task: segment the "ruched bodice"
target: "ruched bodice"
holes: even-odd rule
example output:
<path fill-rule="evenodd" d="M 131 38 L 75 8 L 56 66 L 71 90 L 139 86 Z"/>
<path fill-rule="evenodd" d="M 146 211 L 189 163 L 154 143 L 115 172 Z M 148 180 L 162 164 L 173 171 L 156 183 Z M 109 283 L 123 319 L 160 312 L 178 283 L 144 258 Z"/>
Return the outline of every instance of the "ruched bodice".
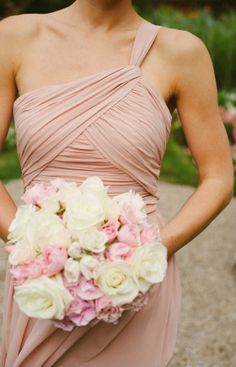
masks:
<path fill-rule="evenodd" d="M 160 172 L 160 165 L 166 146 L 171 126 L 171 115 L 162 97 L 142 75 L 140 64 L 145 55 L 142 48 L 137 48 L 137 43 L 141 41 L 147 51 L 153 42 L 160 27 L 144 21 L 138 29 L 131 58 L 130 65 L 100 72 L 71 82 L 43 87 L 24 94 L 17 99 L 14 104 L 14 114 L 17 138 L 17 147 L 25 189 L 35 182 L 47 181 L 51 178 L 60 176 L 68 180 L 75 180 L 80 182 L 89 175 L 99 175 L 110 188 L 110 194 L 117 194 L 128 188 L 133 188 L 143 196 L 148 204 L 153 206 L 148 210 L 155 210 L 155 204 L 159 198 L 157 183 Z M 140 41 L 139 35 L 143 37 Z"/>
<path fill-rule="evenodd" d="M 98 175 L 109 188 L 109 195 L 115 195 L 132 189 L 141 194 L 147 205 L 147 212 L 150 219 L 157 221 L 161 228 L 165 223 L 157 208 L 159 198 L 158 183 L 162 159 L 166 148 L 171 127 L 171 114 L 163 98 L 153 85 L 143 76 L 140 65 L 151 47 L 161 27 L 144 20 L 137 31 L 131 54 L 130 64 L 96 73 L 70 82 L 42 87 L 23 94 L 15 100 L 13 111 L 16 131 L 18 157 L 21 165 L 24 190 L 38 182 L 47 182 L 53 178 L 60 177 L 66 180 L 80 183 L 89 176 Z M 169 261 L 166 276 L 163 282 L 155 285 L 152 289 L 150 301 L 142 310 L 134 314 L 127 310 L 116 325 L 100 322 L 91 329 L 87 326 L 74 329 L 71 333 L 55 328 L 49 320 L 38 320 L 29 318 L 20 311 L 13 299 L 13 286 L 8 267 L 6 274 L 4 301 L 3 340 L 0 367 L 107 367 L 165 367 L 171 358 L 175 345 L 180 308 L 181 290 L 179 273 L 174 254 Z"/>

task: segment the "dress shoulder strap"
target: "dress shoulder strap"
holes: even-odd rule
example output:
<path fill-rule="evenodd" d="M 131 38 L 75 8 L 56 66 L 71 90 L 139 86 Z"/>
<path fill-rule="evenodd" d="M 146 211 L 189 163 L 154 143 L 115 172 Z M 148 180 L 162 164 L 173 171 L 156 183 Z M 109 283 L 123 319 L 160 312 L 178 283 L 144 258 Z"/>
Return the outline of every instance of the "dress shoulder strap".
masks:
<path fill-rule="evenodd" d="M 138 65 L 142 65 L 141 64 L 152 45 L 159 31 L 162 27 L 158 25 L 156 25 L 146 20 L 144 20 L 141 27 L 138 29 L 136 37 L 134 43 L 131 55 L 130 64 Z"/>

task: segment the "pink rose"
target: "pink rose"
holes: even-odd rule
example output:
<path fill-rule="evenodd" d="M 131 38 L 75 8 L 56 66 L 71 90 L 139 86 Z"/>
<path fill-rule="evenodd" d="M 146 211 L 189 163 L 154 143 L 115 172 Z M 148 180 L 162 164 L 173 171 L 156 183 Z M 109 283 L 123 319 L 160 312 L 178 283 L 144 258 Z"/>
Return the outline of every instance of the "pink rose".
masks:
<path fill-rule="evenodd" d="M 102 296 L 102 297 L 95 300 L 95 305 L 98 319 L 107 322 L 117 323 L 118 320 L 122 314 L 123 310 L 123 308 L 122 307 L 114 306 L 109 298 L 105 296 Z"/>
<path fill-rule="evenodd" d="M 56 274 L 63 270 L 66 261 L 68 257 L 66 249 L 62 246 L 56 246 L 48 245 L 43 248 L 43 250 L 41 260 L 42 267 L 43 269 L 43 273 L 48 276 L 51 276 Z"/>
<path fill-rule="evenodd" d="M 137 208 L 135 208 L 127 203 L 125 203 L 122 208 L 119 218 L 120 222 L 123 224 L 139 224 L 143 223 L 143 219 L 140 212 Z"/>
<path fill-rule="evenodd" d="M 155 241 L 159 241 L 160 239 L 160 230 L 158 225 L 147 223 L 145 223 L 142 228 L 142 230 L 140 234 L 140 236 L 142 244 L 149 243 L 151 243 Z"/>
<path fill-rule="evenodd" d="M 65 277 L 63 278 L 64 284 L 64 285 L 75 299 L 77 295 L 77 292 L 78 282 L 72 283 L 74 282 L 67 282 L 66 278 Z"/>
<path fill-rule="evenodd" d="M 128 260 L 131 258 L 134 250 L 135 249 L 129 246 L 124 243 L 120 242 L 117 242 L 112 244 L 107 252 L 107 257 L 110 261 L 121 260 L 127 261 Z"/>
<path fill-rule="evenodd" d="M 94 302 L 91 300 L 87 301 L 80 298 L 81 297 L 76 297 L 76 298 L 70 305 L 67 315 L 72 322 L 74 323 L 78 326 L 82 326 L 86 325 L 93 320 L 96 316 L 96 311 Z"/>
<path fill-rule="evenodd" d="M 122 242 L 130 246 L 135 247 L 140 245 L 141 244 L 140 233 L 140 229 L 138 225 L 136 224 L 124 224 L 118 232 L 117 238 L 119 242 Z"/>
<path fill-rule="evenodd" d="M 81 299 L 86 300 L 93 300 L 102 296 L 103 294 L 101 290 L 96 286 L 95 286 L 93 281 L 92 279 L 88 280 L 83 276 L 81 276 L 76 289 L 76 293 Z"/>
<path fill-rule="evenodd" d="M 72 314 L 76 313 L 80 314 L 83 310 L 85 308 L 89 305 L 91 306 L 92 304 L 92 302 L 86 301 L 81 298 L 78 296 L 76 296 L 76 297 L 71 303 L 68 310 L 67 315 L 70 316 Z"/>
<path fill-rule="evenodd" d="M 41 262 L 37 259 L 33 260 L 30 260 L 18 265 L 10 267 L 10 272 L 13 277 L 13 281 L 14 285 L 19 285 L 25 282 L 27 279 L 36 278 L 40 277 L 42 275 L 42 271 Z"/>
<path fill-rule="evenodd" d="M 76 314 L 78 313 L 72 314 L 70 315 L 70 319 L 78 326 L 84 326 L 88 324 L 90 322 L 96 317 L 96 313 L 94 308 L 92 307 L 87 307 L 80 313 L 82 314 Z"/>
<path fill-rule="evenodd" d="M 46 185 L 42 183 L 37 183 L 39 184 L 35 184 L 31 187 L 29 187 L 21 197 L 22 200 L 27 204 L 31 204 L 35 205 L 39 203 L 40 201 L 45 199 L 49 197 L 57 191 L 57 188 L 51 185 Z"/>
<path fill-rule="evenodd" d="M 109 222 L 108 220 L 108 222 L 102 225 L 101 229 L 103 232 L 107 234 L 108 238 L 108 242 L 110 243 L 115 239 L 117 235 L 117 231 L 120 225 L 119 221 L 113 222 Z"/>

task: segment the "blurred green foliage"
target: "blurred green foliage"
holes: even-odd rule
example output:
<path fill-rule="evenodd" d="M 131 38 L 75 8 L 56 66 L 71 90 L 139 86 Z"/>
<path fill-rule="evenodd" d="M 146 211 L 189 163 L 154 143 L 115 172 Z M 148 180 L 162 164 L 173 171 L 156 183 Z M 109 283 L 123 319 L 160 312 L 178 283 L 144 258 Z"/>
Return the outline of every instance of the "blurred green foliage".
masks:
<path fill-rule="evenodd" d="M 16 149 L 15 148 L 9 151 L 4 151 L 0 153 L 0 178 L 3 182 L 7 182 L 13 179 L 20 178 L 21 176 L 21 171 L 20 164 L 18 158 Z"/>
<path fill-rule="evenodd" d="M 226 90 L 222 89 L 218 94 L 218 101 L 219 105 L 226 107 L 228 109 L 234 109 L 235 111 L 235 116 L 236 114 L 236 89 L 230 92 Z"/>
<path fill-rule="evenodd" d="M 182 148 L 175 140 L 172 133 L 171 134 L 168 141 L 167 148 L 162 161 L 161 166 L 161 170 L 160 179 L 171 183 L 189 185 L 196 187 L 199 181 L 199 177 L 195 162 L 189 153 L 188 155 Z"/>
<path fill-rule="evenodd" d="M 16 148 L 16 143 L 15 128 L 14 123 L 12 120 L 11 122 L 6 139 L 5 140 L 3 148 L 4 151 L 10 151 Z"/>

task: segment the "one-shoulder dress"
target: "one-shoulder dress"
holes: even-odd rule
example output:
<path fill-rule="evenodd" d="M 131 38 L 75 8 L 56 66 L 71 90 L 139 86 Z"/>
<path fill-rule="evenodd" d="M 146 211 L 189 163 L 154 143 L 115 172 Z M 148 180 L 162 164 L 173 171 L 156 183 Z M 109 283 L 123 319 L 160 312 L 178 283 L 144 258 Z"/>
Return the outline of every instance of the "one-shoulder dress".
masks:
<path fill-rule="evenodd" d="M 43 87 L 25 93 L 16 99 L 13 107 L 17 144 L 17 152 L 21 167 L 24 190 L 37 182 L 45 182 L 57 177 L 80 183 L 89 176 L 98 175 L 109 188 L 108 194 L 114 196 L 132 188 L 141 195 L 146 203 L 149 220 L 158 223 L 161 227 L 166 224 L 158 206 L 159 195 L 158 184 L 161 164 L 170 132 L 172 116 L 162 96 L 142 74 L 140 66 L 152 45 L 161 27 L 143 19 L 137 31 L 128 65 L 99 72 L 71 82 Z M 169 260 L 166 275 L 162 283 L 154 284 L 149 301 L 139 312 L 126 310 L 117 324 L 110 324 L 102 321 L 92 327 L 86 326 L 78 327 L 69 332 L 55 327 L 50 320 L 41 320 L 28 317 L 20 311 L 13 298 L 13 287 L 7 264 L 4 294 L 3 322 L 0 367 L 149 367 L 165 367 L 172 358 L 176 342 L 181 305 L 181 278 L 174 253 Z"/>

